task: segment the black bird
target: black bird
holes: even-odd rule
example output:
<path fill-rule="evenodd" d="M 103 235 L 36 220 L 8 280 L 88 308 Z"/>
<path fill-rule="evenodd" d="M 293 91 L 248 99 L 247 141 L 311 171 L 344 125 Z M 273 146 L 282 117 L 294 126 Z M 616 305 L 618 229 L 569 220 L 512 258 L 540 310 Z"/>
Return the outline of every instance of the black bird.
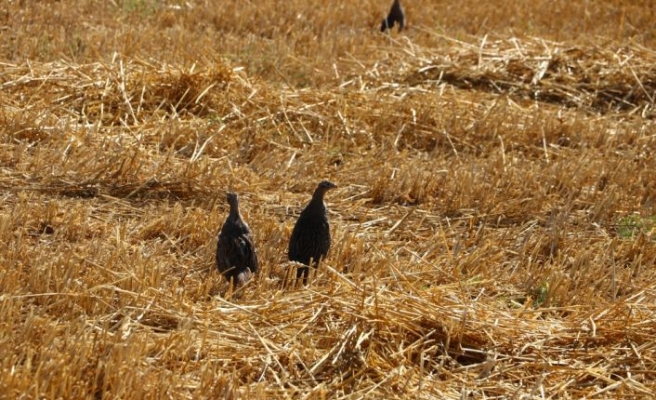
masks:
<path fill-rule="evenodd" d="M 383 19 L 381 27 L 381 32 L 384 32 L 388 29 L 392 29 L 396 23 L 400 24 L 399 25 L 399 32 L 403 30 L 405 26 L 405 16 L 402 6 L 401 8 L 400 0 L 394 0 L 391 8 L 389 14 L 386 19 Z"/>
<path fill-rule="evenodd" d="M 290 238 L 288 253 L 289 260 L 299 262 L 306 265 L 306 267 L 300 267 L 297 271 L 297 280 L 302 275 L 304 276 L 303 283 L 307 284 L 309 270 L 309 266 L 317 267 L 321 261 L 327 254 L 331 245 L 330 229 L 328 219 L 326 206 L 324 202 L 324 196 L 327 191 L 338 187 L 331 182 L 324 180 L 318 184 L 310 201 L 301 213 L 295 225 Z"/>
<path fill-rule="evenodd" d="M 227 198 L 230 208 L 229 214 L 221 229 L 218 236 L 216 256 L 216 263 L 219 271 L 225 276 L 228 281 L 232 281 L 235 286 L 241 285 L 247 282 L 252 274 L 256 273 L 258 269 L 258 261 L 256 252 L 252 237 L 252 233 L 248 225 L 243 220 L 239 211 L 239 203 L 237 194 L 227 192 Z"/>

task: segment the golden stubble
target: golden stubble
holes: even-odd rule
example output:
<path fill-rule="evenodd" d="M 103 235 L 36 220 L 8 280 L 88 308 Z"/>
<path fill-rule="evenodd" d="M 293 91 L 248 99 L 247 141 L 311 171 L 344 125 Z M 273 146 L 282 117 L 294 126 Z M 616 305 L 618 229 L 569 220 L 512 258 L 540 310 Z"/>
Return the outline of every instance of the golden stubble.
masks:
<path fill-rule="evenodd" d="M 529 2 L 404 2 L 409 25 L 403 34 L 382 35 L 377 31 L 389 2 L 264 1 L 256 2 L 15 2 L 5 4 L 0 58 L 0 310 L 1 393 L 8 397 L 49 398 L 460 398 L 464 396 L 638 397 L 654 393 L 654 178 L 654 17 L 649 3 Z M 329 256 L 306 288 L 291 281 L 295 266 L 286 259 L 287 241 L 296 218 L 322 178 L 340 185 L 326 196 L 334 241 Z M 263 270 L 243 288 L 231 289 L 213 266 L 217 234 L 227 214 L 226 190 L 239 193 L 242 213 L 253 231 Z"/>

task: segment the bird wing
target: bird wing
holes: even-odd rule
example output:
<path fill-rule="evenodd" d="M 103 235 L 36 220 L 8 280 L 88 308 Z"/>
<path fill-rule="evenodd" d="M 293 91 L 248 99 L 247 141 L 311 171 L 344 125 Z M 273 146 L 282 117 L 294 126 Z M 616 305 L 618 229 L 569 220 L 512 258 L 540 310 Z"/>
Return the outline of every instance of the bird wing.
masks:
<path fill-rule="evenodd" d="M 258 270 L 258 259 L 252 239 L 248 232 L 242 232 L 236 235 L 220 234 L 217 245 L 217 264 L 222 273 L 233 268 L 240 270 L 248 268 L 254 273 Z"/>
<path fill-rule="evenodd" d="M 316 263 L 318 259 L 326 255 L 330 246 L 330 233 L 327 221 L 316 221 L 306 218 L 302 215 L 299 219 L 292 233 L 289 244 L 288 256 L 290 260 L 299 262 L 308 265 L 311 259 Z"/>
<path fill-rule="evenodd" d="M 237 251 L 236 253 L 239 254 L 239 261 L 241 261 L 240 265 L 244 265 L 248 267 L 252 272 L 256 272 L 258 268 L 258 262 L 254 244 L 250 235 L 246 233 L 234 239 L 234 245 Z"/>

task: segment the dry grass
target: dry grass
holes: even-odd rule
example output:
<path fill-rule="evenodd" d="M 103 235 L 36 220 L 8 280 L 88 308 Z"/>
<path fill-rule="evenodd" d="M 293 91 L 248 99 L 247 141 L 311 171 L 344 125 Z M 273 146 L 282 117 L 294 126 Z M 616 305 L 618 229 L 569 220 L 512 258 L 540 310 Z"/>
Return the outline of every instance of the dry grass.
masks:
<path fill-rule="evenodd" d="M 0 81 L 0 355 L 0 392 L 7 398 L 523 398 L 640 398 L 656 392 L 656 214 L 655 151 L 656 33 L 652 2 L 492 1 L 439 2 L 407 0 L 408 32 L 383 36 L 375 30 L 389 3 L 335 1 L 329 6 L 309 1 L 222 2 L 137 0 L 88 2 L 10 2 L 1 6 Z M 285 261 L 286 244 L 296 216 L 318 181 L 327 177 L 341 186 L 328 195 L 334 242 L 330 257 L 305 288 L 285 284 L 293 266 Z M 244 288 L 232 293 L 213 265 L 216 234 L 228 211 L 223 196 L 228 188 L 240 193 L 243 213 L 253 230 L 264 271 Z"/>

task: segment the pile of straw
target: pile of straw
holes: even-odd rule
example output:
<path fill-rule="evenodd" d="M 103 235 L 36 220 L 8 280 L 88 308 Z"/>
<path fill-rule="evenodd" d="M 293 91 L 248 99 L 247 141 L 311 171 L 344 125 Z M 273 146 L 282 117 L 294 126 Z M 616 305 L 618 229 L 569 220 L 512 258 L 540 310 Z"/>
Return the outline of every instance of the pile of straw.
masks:
<path fill-rule="evenodd" d="M 0 348 L 0 393 L 9 398 L 510 398 L 594 398 L 647 397 L 656 391 L 656 274 L 654 157 L 654 52 L 642 44 L 564 43 L 548 39 L 467 37 L 437 33 L 416 22 L 406 36 L 364 36 L 344 22 L 328 30 L 329 10 L 315 15 L 312 24 L 297 16 L 317 7 L 277 10 L 273 2 L 233 10 L 236 22 L 262 21 L 266 13 L 301 30 L 297 32 L 251 25 L 251 36 L 233 21 L 205 12 L 198 1 L 185 6 L 130 8 L 122 2 L 113 21 L 101 12 L 91 26 L 144 21 L 134 28 L 150 35 L 156 59 L 130 54 L 132 33 L 115 33 L 125 41 L 125 51 L 87 60 L 80 46 L 80 59 L 46 54 L 35 60 L 13 60 L 5 42 L 0 77 Z M 326 195 L 334 240 L 330 255 L 306 287 L 289 282 L 296 266 L 286 260 L 286 244 L 296 218 L 319 180 L 334 180 L 340 187 Z M 227 214 L 226 190 L 240 194 L 242 214 L 253 230 L 262 270 L 247 286 L 233 291 L 214 268 L 215 237 Z M 200 33 L 214 17 L 213 29 L 224 29 L 227 56 L 206 52 L 190 63 L 191 50 L 208 44 Z M 192 49 L 158 54 L 157 29 L 165 30 Z M 279 50 L 280 58 L 267 64 L 259 50 Z M 46 18 L 34 4 L 17 15 Z M 26 42 L 12 51 L 36 51 L 38 43 Z M 66 48 L 54 32 L 51 48 Z M 373 12 L 373 3 L 354 13 Z M 90 28 L 89 37 L 106 37 Z M 198 35 L 198 43 L 181 40 Z"/>

